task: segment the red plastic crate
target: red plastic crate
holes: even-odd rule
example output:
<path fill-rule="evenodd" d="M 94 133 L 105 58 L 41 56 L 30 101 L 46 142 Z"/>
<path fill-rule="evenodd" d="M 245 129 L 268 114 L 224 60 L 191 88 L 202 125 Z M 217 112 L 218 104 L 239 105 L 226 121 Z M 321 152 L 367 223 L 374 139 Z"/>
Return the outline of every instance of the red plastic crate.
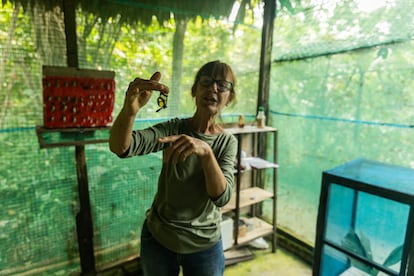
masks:
<path fill-rule="evenodd" d="M 112 122 L 112 114 L 114 106 L 115 88 L 115 83 L 114 79 L 89 77 L 57 76 L 43 76 L 43 105 L 44 127 L 49 128 L 89 127 L 95 127 L 106 126 Z"/>

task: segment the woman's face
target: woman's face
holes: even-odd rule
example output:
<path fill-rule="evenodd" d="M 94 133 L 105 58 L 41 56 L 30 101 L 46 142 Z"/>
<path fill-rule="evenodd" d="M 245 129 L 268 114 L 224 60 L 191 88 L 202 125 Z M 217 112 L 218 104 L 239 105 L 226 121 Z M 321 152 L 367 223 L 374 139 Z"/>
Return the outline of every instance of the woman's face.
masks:
<path fill-rule="evenodd" d="M 232 89 L 233 85 L 231 81 L 227 78 L 222 76 L 212 76 L 202 75 L 197 82 L 195 94 L 196 106 L 199 111 L 206 112 L 210 115 L 216 115 L 220 113 L 224 106 L 231 102 L 232 98 Z"/>

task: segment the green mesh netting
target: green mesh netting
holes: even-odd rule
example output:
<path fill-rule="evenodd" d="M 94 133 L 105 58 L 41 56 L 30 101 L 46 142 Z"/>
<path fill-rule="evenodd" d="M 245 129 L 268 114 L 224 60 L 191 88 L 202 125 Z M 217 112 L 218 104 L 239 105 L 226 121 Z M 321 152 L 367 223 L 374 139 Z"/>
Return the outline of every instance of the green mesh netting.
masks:
<path fill-rule="evenodd" d="M 20 6 L 7 3 L 0 10 L 1 71 L 0 150 L 2 154 L 0 180 L 0 275 L 12 275 L 22 273 L 29 275 L 65 275 L 80 271 L 80 264 L 76 228 L 76 215 L 80 209 L 76 169 L 75 151 L 74 146 L 40 149 L 35 127 L 43 125 L 42 94 L 42 65 L 66 66 L 66 50 L 63 20 L 61 9 L 46 10 L 40 6 L 23 10 Z M 106 143 L 85 145 L 85 151 L 94 235 L 93 240 L 96 265 L 97 269 L 135 257 L 139 254 L 139 237 L 146 210 L 150 207 L 155 192 L 161 161 L 159 154 L 122 160 L 110 152 Z M 182 78 L 178 88 L 171 89 L 167 109 L 157 113 L 156 96 L 139 114 L 136 124 L 138 129 L 174 116 L 190 116 L 194 110 L 194 103 L 191 97 L 191 86 L 197 69 L 207 61 L 218 59 L 231 63 L 239 77 L 238 102 L 235 106 L 229 107 L 223 117 L 227 121 L 237 120 L 239 112 L 245 112 L 247 117 L 255 112 L 256 100 L 254 93 L 257 89 L 261 31 L 259 26 L 239 24 L 237 35 L 233 32 L 234 24 L 225 19 L 213 19 L 201 18 L 194 15 L 195 19 L 186 21 L 185 51 L 182 60 Z M 119 112 L 128 83 L 136 77 L 148 78 L 158 69 L 162 74 L 162 82 L 172 87 L 172 54 L 175 23 L 173 19 L 159 23 L 155 18 L 147 25 L 137 23 L 133 25 L 122 22 L 120 17 L 109 18 L 104 20 L 77 8 L 78 55 L 80 68 L 111 70 L 115 71 L 116 91 L 114 116 Z M 48 142 L 60 142 L 69 139 L 57 133 L 46 134 Z M 107 131 L 96 131 L 91 138 L 107 138 Z M 244 58 L 240 53 L 249 53 L 249 58 Z"/>
<path fill-rule="evenodd" d="M 403 0 L 399 1 L 323 1 L 313 6 L 304 7 L 301 11 L 293 15 L 278 17 L 275 22 L 275 30 L 271 79 L 270 114 L 271 124 L 279 129 L 279 187 L 278 222 L 311 243 L 314 243 L 317 210 L 322 171 L 356 158 L 361 157 L 404 166 L 414 167 L 413 145 L 412 140 L 414 120 L 414 63 L 413 40 L 414 20 L 411 13 L 414 7 L 414 1 Z"/>

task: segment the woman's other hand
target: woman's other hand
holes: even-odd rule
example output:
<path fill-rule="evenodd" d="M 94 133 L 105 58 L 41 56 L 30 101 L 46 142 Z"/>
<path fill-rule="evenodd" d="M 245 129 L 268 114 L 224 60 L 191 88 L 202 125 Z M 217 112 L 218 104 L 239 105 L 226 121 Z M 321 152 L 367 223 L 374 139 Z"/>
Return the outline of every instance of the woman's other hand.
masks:
<path fill-rule="evenodd" d="M 169 144 L 165 151 L 163 158 L 165 162 L 171 159 L 171 161 L 175 164 L 180 161 L 184 161 L 192 154 L 196 155 L 203 158 L 209 156 L 212 152 L 211 147 L 205 142 L 201 140 L 187 135 L 182 134 L 180 135 L 176 135 L 159 138 L 159 142 Z"/>

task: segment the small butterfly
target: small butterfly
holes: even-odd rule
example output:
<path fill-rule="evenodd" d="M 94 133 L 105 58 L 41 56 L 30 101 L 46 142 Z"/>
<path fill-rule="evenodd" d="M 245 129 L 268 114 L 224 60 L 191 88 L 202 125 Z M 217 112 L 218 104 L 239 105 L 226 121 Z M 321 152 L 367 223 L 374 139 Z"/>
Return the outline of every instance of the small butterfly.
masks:
<path fill-rule="evenodd" d="M 163 109 L 167 108 L 167 103 L 168 95 L 161 92 L 158 98 L 157 99 L 157 103 L 159 107 L 160 108 L 155 111 L 158 112 Z"/>

